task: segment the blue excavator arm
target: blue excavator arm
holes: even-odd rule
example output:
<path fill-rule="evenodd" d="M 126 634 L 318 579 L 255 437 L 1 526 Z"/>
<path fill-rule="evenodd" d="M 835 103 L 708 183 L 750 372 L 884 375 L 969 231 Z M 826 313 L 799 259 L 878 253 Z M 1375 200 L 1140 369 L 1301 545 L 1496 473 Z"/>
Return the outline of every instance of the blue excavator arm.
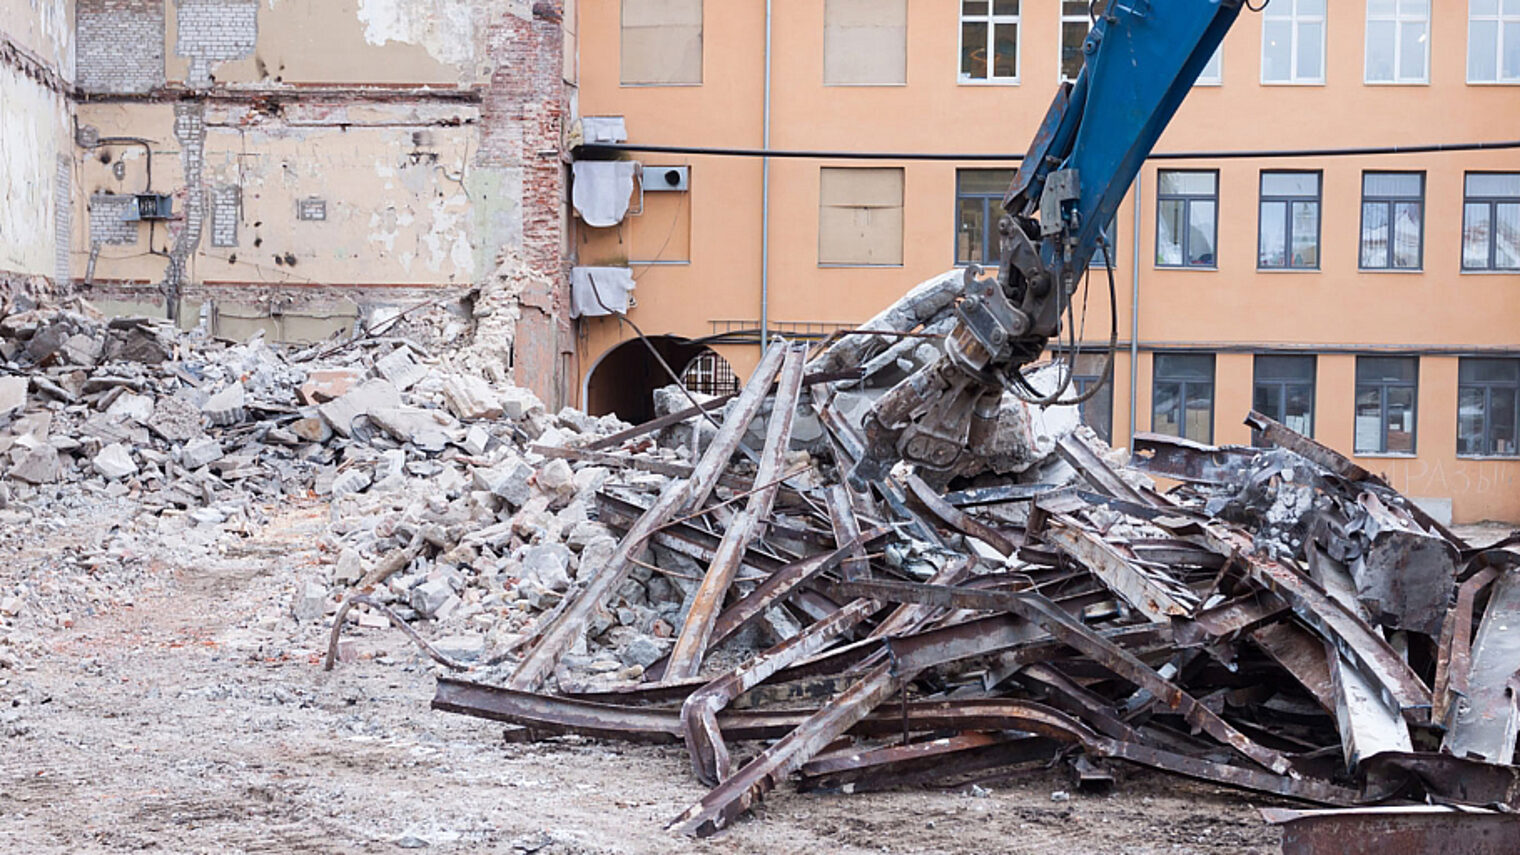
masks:
<path fill-rule="evenodd" d="M 1083 46 L 1084 64 L 1074 83 L 1062 83 L 1004 199 L 999 225 L 1001 260 L 997 276 L 979 279 L 977 268 L 968 269 L 955 327 L 947 337 L 943 353 L 880 397 L 864 417 L 865 453 L 851 476 L 858 486 L 880 478 L 897 458 L 931 470 L 948 472 L 993 429 L 1003 391 L 1008 388 L 1041 405 L 1075 402 L 1064 394 L 1069 377 L 1052 392 L 1039 392 L 1022 376 L 1021 367 L 1038 359 L 1061 329 L 1061 315 L 1071 316 L 1071 298 L 1103 239 L 1103 227 L 1110 222 L 1154 145 L 1241 11 L 1241 0 L 1110 0 L 1093 5 L 1099 10 Z"/>

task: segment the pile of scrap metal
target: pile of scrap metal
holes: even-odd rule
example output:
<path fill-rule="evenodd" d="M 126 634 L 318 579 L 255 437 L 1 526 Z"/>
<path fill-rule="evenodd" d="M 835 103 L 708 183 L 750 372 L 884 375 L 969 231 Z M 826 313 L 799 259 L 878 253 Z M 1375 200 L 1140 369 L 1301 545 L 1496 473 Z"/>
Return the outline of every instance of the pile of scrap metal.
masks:
<path fill-rule="evenodd" d="M 964 469 L 944 493 L 904 466 L 860 493 L 844 477 L 859 452 L 858 404 L 911 369 L 924 339 L 899 333 L 930 329 L 949 304 L 925 296 L 932 282 L 914 292 L 917 308 L 878 320 L 809 363 L 802 347 L 774 343 L 740 394 L 709 406 L 724 416 L 695 465 L 644 507 L 604 490 L 601 519 L 624 533 L 616 554 L 541 621 L 505 687 L 441 677 L 433 707 L 512 723 L 525 738 L 571 733 L 603 738 L 686 743 L 696 775 L 714 789 L 671 823 L 688 834 L 709 835 L 733 822 L 767 791 L 794 774 L 801 788 L 851 791 L 958 782 L 1065 761 L 1082 786 L 1105 787 L 1115 760 L 1318 806 L 1419 802 L 1520 807 L 1520 773 L 1513 764 L 1519 716 L 1511 679 L 1520 668 L 1520 583 L 1512 541 L 1476 551 L 1364 469 L 1257 413 L 1249 421 L 1272 448 L 1215 448 L 1153 435 L 1137 436 L 1132 466 L 1118 466 L 1087 430 L 1058 429 L 1062 414 L 1005 404 L 1002 462 Z M 556 668 L 656 540 L 696 558 L 708 569 L 692 584 L 674 646 L 634 684 L 584 686 Z M 694 406 L 582 449 L 606 465 L 635 465 L 644 436 L 701 415 Z M 797 630 L 728 668 L 745 628 L 780 611 Z M 795 428 L 809 418 L 821 426 L 822 446 L 805 455 L 790 451 Z M 768 407 L 763 446 L 746 461 L 744 435 Z M 1182 482 L 1168 493 L 1155 488 L 1149 474 Z"/>

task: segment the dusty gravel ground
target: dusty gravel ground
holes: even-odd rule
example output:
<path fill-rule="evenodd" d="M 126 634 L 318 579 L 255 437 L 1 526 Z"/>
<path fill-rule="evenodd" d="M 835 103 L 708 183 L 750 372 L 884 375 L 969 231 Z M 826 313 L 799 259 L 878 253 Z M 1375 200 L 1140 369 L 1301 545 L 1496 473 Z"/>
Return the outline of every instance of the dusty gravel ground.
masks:
<path fill-rule="evenodd" d="M 138 559 L 138 577 L 123 602 L 72 615 L 72 626 L 35 626 L 11 620 L 0 631 L 32 632 L 34 651 L 0 670 L 0 848 L 8 852 L 392 852 L 411 845 L 439 852 L 570 853 L 720 852 L 725 853 L 1265 853 L 1277 851 L 1279 835 L 1259 819 L 1260 798 L 1145 771 L 1123 769 L 1116 793 L 1051 800 L 1068 782 L 1057 771 L 986 783 L 987 794 L 921 790 L 850 796 L 774 792 L 759 814 L 712 841 L 693 841 L 662 830 L 665 823 L 702 795 L 679 747 L 645 747 L 570 738 L 526 745 L 506 743 L 497 724 L 429 710 L 433 675 L 394 630 L 351 631 L 365 657 L 324 674 L 318 661 L 324 628 L 275 619 L 297 579 L 317 573 L 321 506 L 288 508 L 230 549 L 199 554 L 180 545 Z M 61 556 L 98 550 L 112 521 L 88 517 L 57 531 L 11 521 L 0 549 L 0 588 L 7 589 Z"/>

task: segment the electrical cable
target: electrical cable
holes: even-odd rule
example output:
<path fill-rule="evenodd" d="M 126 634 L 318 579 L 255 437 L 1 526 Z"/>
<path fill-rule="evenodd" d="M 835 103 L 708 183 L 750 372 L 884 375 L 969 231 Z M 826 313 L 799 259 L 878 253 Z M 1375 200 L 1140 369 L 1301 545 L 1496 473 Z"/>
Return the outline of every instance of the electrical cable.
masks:
<path fill-rule="evenodd" d="M 1076 332 L 1071 320 L 1072 312 L 1070 299 L 1066 303 L 1066 311 L 1072 343 L 1067 351 L 1067 367 L 1064 378 L 1055 391 L 1048 394 L 1042 393 L 1033 387 L 1020 371 L 1013 372 L 1008 378 L 1014 382 L 1009 388 L 1015 395 L 1031 405 L 1040 406 L 1073 406 L 1082 404 L 1096 396 L 1111 381 L 1118 341 L 1117 304 L 1116 284 L 1113 271 L 1112 252 L 1106 239 L 1100 232 L 1098 239 L 1099 246 L 1104 250 L 1104 262 L 1109 288 L 1111 323 L 1111 333 L 1103 372 L 1098 382 L 1074 398 L 1064 399 L 1059 398 L 1069 386 L 1076 367 L 1076 358 L 1079 352 L 1076 342 Z M 1019 389 L 1027 390 L 1033 397 L 1019 393 Z"/>
<path fill-rule="evenodd" d="M 1023 154 L 828 151 L 818 150 L 750 149 L 746 148 L 640 144 L 636 143 L 595 143 L 580 146 L 575 151 L 596 154 L 610 154 L 626 152 L 689 155 L 840 160 L 954 161 L 974 162 L 983 161 L 1018 163 L 1023 160 Z M 1520 140 L 1405 145 L 1302 149 L 1152 152 L 1146 160 L 1273 159 L 1368 156 L 1520 149 Z"/>
<path fill-rule="evenodd" d="M 588 272 L 588 280 L 594 297 L 600 307 L 609 314 L 617 317 L 633 328 L 640 341 L 647 347 L 658 363 L 693 406 L 715 429 L 722 427 L 708 412 L 705 405 L 699 402 L 642 331 L 625 313 L 614 310 L 603 301 L 593 275 Z"/>

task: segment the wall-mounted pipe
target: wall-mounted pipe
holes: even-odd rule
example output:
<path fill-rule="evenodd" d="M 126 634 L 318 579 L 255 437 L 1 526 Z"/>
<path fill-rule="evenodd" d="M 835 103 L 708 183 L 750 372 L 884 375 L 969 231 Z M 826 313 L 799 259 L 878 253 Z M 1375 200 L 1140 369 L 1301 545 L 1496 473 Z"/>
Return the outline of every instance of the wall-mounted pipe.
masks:
<path fill-rule="evenodd" d="M 762 160 L 761 238 L 760 327 L 760 346 L 763 353 L 769 338 L 769 236 L 770 158 L 766 155 Z M 765 14 L 763 109 L 762 131 L 763 137 L 762 150 L 769 151 L 771 144 L 772 39 L 772 0 L 766 0 Z"/>
<path fill-rule="evenodd" d="M 1129 350 L 1129 430 L 1131 446 L 1137 425 L 1138 378 L 1140 273 L 1142 260 L 1141 243 L 1141 230 L 1143 175 L 1143 169 L 1136 174 L 1133 184 L 1133 210 L 1134 224 L 1131 317 L 1131 330 Z"/>

